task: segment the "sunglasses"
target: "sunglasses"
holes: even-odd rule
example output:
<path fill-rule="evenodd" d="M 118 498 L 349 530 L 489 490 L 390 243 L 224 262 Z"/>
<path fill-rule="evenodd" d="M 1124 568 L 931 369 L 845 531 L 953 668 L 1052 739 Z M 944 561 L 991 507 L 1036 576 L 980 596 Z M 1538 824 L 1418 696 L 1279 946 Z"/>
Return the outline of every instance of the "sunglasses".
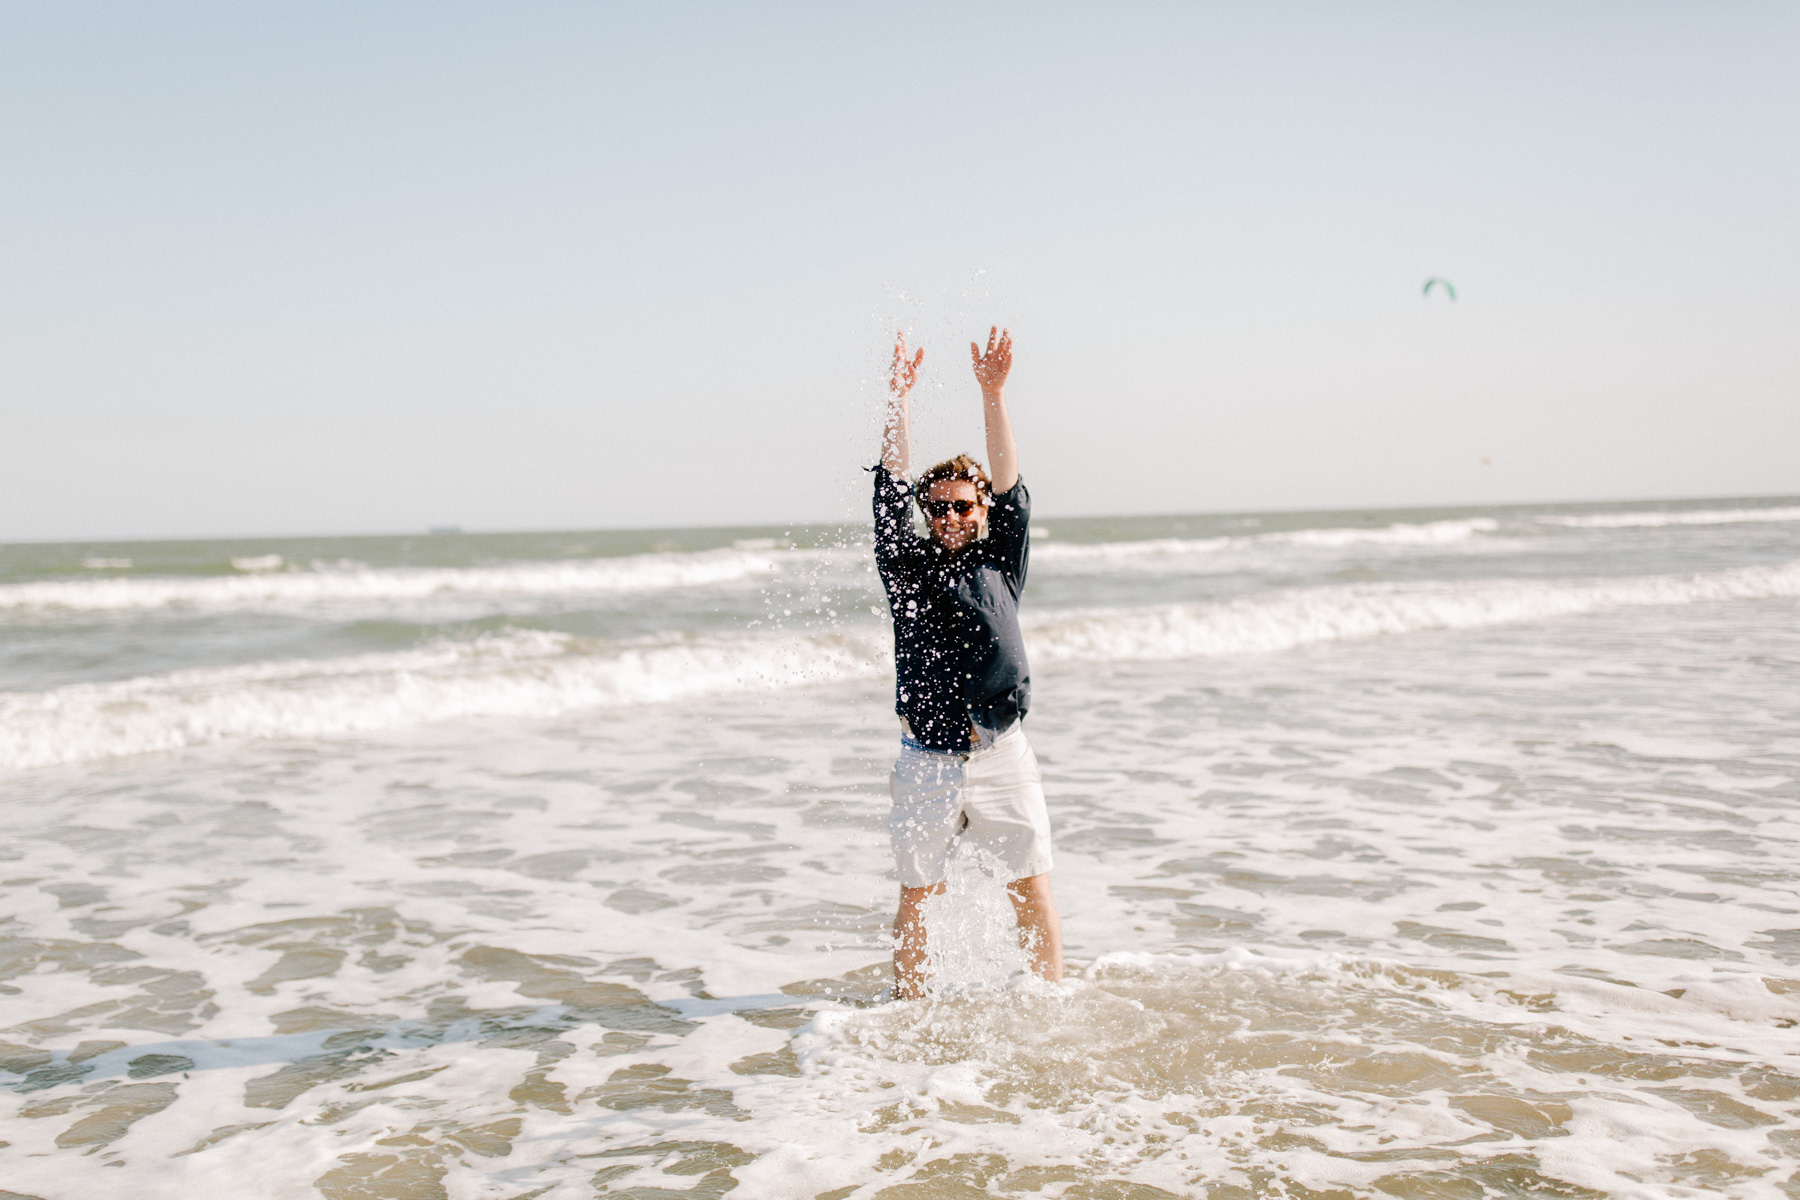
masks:
<path fill-rule="evenodd" d="M 922 507 L 930 519 L 939 519 L 953 512 L 958 516 L 967 516 L 979 506 L 977 502 L 964 499 L 941 501 L 926 500 L 921 502 Z"/>

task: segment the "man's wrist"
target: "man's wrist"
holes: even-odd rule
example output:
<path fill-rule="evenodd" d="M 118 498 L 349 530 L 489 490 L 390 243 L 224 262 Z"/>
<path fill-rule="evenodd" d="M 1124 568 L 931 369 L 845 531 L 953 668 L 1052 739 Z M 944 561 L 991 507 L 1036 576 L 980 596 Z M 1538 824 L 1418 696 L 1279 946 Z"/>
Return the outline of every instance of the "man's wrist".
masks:
<path fill-rule="evenodd" d="M 982 388 L 982 394 L 984 401 L 990 401 L 998 403 L 1003 402 L 1003 388 L 995 387 L 997 388 Z"/>

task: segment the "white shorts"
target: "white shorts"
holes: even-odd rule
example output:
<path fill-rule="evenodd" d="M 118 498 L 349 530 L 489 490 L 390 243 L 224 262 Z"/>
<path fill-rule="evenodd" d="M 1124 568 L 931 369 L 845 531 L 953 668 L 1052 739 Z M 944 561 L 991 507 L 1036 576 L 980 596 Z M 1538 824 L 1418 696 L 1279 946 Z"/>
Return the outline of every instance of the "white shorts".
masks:
<path fill-rule="evenodd" d="M 926 888 L 942 881 L 960 835 L 997 862 L 1009 881 L 1050 872 L 1052 865 L 1051 834 L 1039 766 L 1020 724 L 1016 724 L 987 745 L 965 755 L 932 751 L 905 740 L 889 781 L 893 801 L 888 825 L 901 885 Z"/>

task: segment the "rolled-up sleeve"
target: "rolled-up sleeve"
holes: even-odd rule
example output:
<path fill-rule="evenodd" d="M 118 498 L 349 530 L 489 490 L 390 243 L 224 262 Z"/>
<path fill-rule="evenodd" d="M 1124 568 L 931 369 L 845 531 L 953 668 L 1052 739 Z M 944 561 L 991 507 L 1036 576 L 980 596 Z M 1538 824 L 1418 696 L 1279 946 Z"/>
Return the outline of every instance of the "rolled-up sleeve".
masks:
<path fill-rule="evenodd" d="M 892 475 L 881 465 L 874 468 L 875 477 L 873 502 L 874 522 L 874 547 L 877 563 L 885 569 L 898 563 L 916 540 L 912 526 L 912 490 L 909 483 Z"/>
<path fill-rule="evenodd" d="M 1022 479 L 1007 491 L 994 496 L 988 522 L 988 538 L 991 554 L 1016 599 L 1022 590 L 1028 567 L 1029 545 L 1030 498 Z"/>

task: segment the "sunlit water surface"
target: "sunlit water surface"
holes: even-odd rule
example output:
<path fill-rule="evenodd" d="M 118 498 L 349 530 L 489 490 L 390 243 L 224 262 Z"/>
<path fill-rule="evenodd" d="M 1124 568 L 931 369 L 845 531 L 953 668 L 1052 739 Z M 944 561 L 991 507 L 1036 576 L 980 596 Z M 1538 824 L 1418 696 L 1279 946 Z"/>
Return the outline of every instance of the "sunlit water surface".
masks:
<path fill-rule="evenodd" d="M 1022 975 L 997 886 L 964 863 L 932 916 L 941 991 L 926 1002 L 887 1003 L 886 773 L 897 745 L 867 550 L 828 530 L 0 549 L 0 828 L 6 926 L 0 980 L 0 1197 L 740 1198 L 1627 1197 L 1800 1195 L 1800 565 L 1800 507 L 1743 503 L 1046 523 L 1027 596 L 1037 695 L 1029 725 L 1050 793 L 1071 979 L 1055 988 Z"/>

